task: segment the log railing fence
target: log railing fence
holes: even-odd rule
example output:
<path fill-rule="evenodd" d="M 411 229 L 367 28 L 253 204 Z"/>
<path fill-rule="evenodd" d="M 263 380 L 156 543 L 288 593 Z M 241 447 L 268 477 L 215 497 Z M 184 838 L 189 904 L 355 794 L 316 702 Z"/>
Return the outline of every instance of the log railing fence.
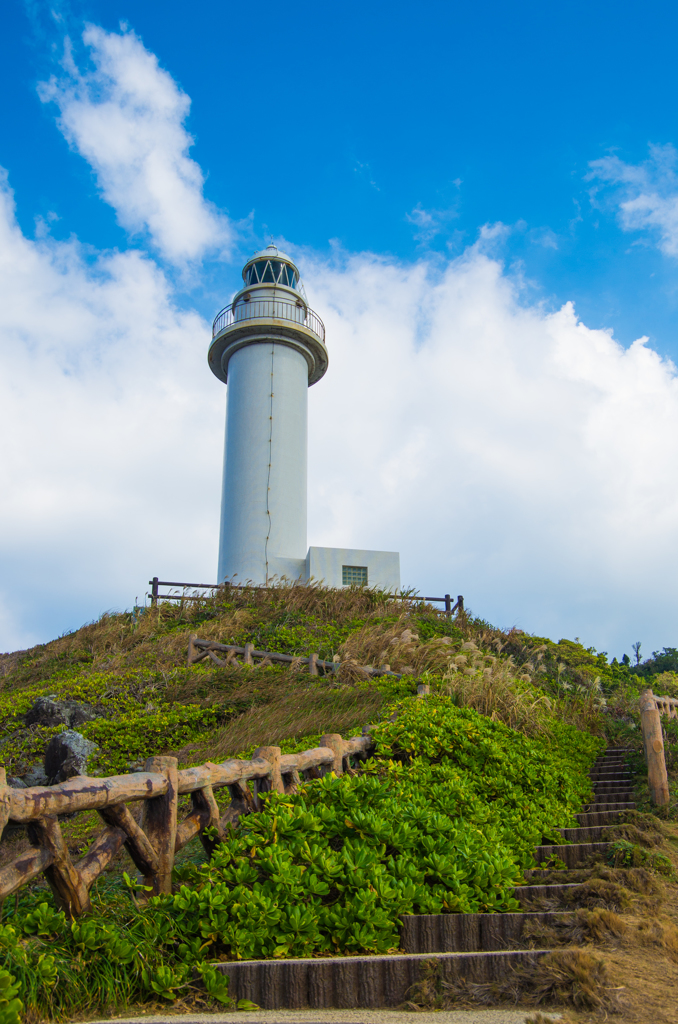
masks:
<path fill-rule="evenodd" d="M 196 584 L 165 581 L 160 581 L 158 576 L 149 581 L 150 588 L 151 606 L 156 606 L 159 600 L 197 601 L 206 599 L 209 595 L 187 594 L 186 591 L 206 590 L 214 592 L 226 586 L 231 586 L 235 589 L 250 589 L 247 585 L 224 584 L 220 585 Z M 451 594 L 446 594 L 442 597 L 426 597 L 406 595 L 399 595 L 398 599 L 404 601 L 438 603 L 444 604 L 445 613 L 449 618 L 456 612 L 464 612 L 464 598 L 460 594 L 453 606 Z M 182 593 L 160 593 L 159 587 L 181 588 Z"/>
<path fill-rule="evenodd" d="M 254 659 L 260 659 L 260 667 L 269 662 L 273 663 L 288 664 L 296 669 L 306 665 L 310 675 L 326 675 L 338 672 L 342 663 L 338 658 L 333 661 L 321 660 L 316 652 L 307 657 L 295 656 L 282 653 L 256 650 L 251 643 L 242 646 L 223 644 L 214 641 L 201 639 L 192 634 L 189 639 L 187 664 L 191 666 L 209 657 L 217 666 L 224 667 L 237 662 L 237 656 L 241 656 L 245 665 L 254 666 Z M 391 676 L 400 679 L 406 673 L 391 672 L 390 665 L 386 664 L 378 668 L 368 665 L 357 665 L 353 666 L 370 677 Z M 430 692 L 430 684 L 418 684 L 417 692 L 420 697 Z M 220 658 L 217 653 L 226 653 L 226 659 Z"/>
<path fill-rule="evenodd" d="M 313 653 L 308 657 L 254 649 L 254 645 L 250 643 L 243 646 L 224 644 L 192 635 L 189 639 L 187 664 L 190 666 L 208 658 L 218 666 L 223 667 L 235 663 L 240 655 L 243 664 L 253 666 L 256 658 L 262 665 L 270 663 L 289 665 L 295 668 L 308 667 L 309 674 L 314 676 L 338 673 L 341 663 L 340 659 L 329 661 L 320 659 L 318 653 Z M 376 668 L 368 665 L 356 667 L 370 677 L 375 677 L 387 675 L 399 678 L 403 674 L 391 671 L 390 665 L 386 664 Z M 225 658 L 218 656 L 225 654 Z"/>
<path fill-rule="evenodd" d="M 665 758 L 661 716 L 665 715 L 670 718 L 678 718 L 678 699 L 655 695 L 649 687 L 641 693 L 639 701 L 641 720 L 641 728 L 644 752 L 648 770 L 648 785 L 653 803 L 659 806 L 667 806 L 670 801 L 670 796 Z"/>
<path fill-rule="evenodd" d="M 0 769 L 0 831 L 9 822 L 26 825 L 28 838 L 34 848 L 0 869 L 0 902 L 43 872 L 59 904 L 73 918 L 91 910 L 90 887 L 124 847 L 147 885 L 156 893 L 170 893 L 174 855 L 197 836 L 208 854 L 242 815 L 261 810 L 260 794 L 266 792 L 295 793 L 302 780 L 317 778 L 327 772 L 343 773 L 354 762 L 366 758 L 375 746 L 367 726 L 364 735 L 345 740 L 338 734 L 324 734 L 319 747 L 296 754 L 282 755 L 279 746 L 259 746 L 251 760 L 230 759 L 220 764 L 210 762 L 180 771 L 175 757 L 159 756 L 147 759 L 144 772 L 101 778 L 78 776 L 58 785 L 20 788 L 7 787 L 5 769 Z M 59 816 L 96 810 L 106 827 L 92 842 L 87 853 L 74 863 L 61 831 Z M 178 821 L 179 797 L 190 794 L 191 806 L 188 816 Z M 214 792 L 227 787 L 231 802 L 222 814 Z M 141 813 L 133 814 L 129 805 L 139 808 Z"/>

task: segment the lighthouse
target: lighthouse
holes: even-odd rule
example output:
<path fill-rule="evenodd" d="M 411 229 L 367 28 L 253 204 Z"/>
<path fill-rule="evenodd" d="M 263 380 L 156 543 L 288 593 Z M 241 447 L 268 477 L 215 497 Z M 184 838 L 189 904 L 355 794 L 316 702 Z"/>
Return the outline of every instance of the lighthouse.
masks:
<path fill-rule="evenodd" d="M 276 579 L 305 580 L 313 577 L 335 587 L 359 583 L 397 589 L 400 584 L 398 553 L 350 549 L 307 547 L 308 388 L 321 380 L 329 368 L 323 321 L 308 305 L 298 269 L 292 259 L 272 244 L 249 259 L 242 270 L 243 285 L 231 302 L 215 317 L 208 355 L 209 368 L 228 387 L 218 566 L 218 581 L 266 585 Z"/>

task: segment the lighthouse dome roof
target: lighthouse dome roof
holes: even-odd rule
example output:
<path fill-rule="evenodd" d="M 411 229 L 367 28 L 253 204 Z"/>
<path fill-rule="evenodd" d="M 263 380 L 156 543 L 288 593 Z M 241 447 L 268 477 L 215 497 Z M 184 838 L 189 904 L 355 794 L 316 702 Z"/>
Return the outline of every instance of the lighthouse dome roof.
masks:
<path fill-rule="evenodd" d="M 254 260 L 264 258 L 273 258 L 283 260 L 293 265 L 294 265 L 294 260 L 272 243 L 264 249 L 255 253 L 247 262 L 251 262 Z"/>
<path fill-rule="evenodd" d="M 296 289 L 299 284 L 299 272 L 293 259 L 272 244 L 257 252 L 248 260 L 243 268 L 242 275 L 246 287 L 258 284 L 280 284 Z"/>

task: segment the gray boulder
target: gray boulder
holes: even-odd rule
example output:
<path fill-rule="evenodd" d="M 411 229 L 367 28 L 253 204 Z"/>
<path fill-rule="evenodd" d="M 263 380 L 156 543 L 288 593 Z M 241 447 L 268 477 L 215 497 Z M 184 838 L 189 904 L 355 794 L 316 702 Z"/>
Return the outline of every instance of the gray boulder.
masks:
<path fill-rule="evenodd" d="M 78 775 L 87 775 L 87 760 L 97 749 L 97 745 L 76 731 L 70 729 L 52 737 L 45 751 L 44 766 L 45 773 L 49 780 L 50 784 L 56 784 Z"/>
<path fill-rule="evenodd" d="M 71 730 L 86 722 L 102 717 L 102 712 L 90 704 L 71 700 L 60 700 L 53 696 L 38 697 L 31 708 L 26 712 L 24 720 L 27 726 L 35 724 L 51 727 L 65 724 Z"/>
<path fill-rule="evenodd" d="M 21 778 L 21 784 L 26 787 L 45 786 L 49 784 L 49 780 L 42 765 L 37 764 L 31 766 L 27 772 Z"/>

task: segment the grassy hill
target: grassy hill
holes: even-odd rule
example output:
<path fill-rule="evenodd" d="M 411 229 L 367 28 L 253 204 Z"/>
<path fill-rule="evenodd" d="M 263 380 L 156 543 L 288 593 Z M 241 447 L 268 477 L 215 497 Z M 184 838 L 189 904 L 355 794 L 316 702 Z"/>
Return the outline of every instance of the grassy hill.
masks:
<path fill-rule="evenodd" d="M 67 726 L 30 719 L 39 698 L 75 702 L 86 717 L 76 730 L 97 746 L 86 768 L 91 776 L 137 771 L 151 754 L 174 754 L 182 767 L 248 754 L 258 745 L 278 745 L 288 753 L 316 746 L 322 733 L 354 734 L 373 723 L 377 754 L 359 772 L 309 783 L 295 797 L 270 795 L 264 812 L 245 818 L 207 864 L 192 845 L 176 865 L 176 893 L 144 901 L 123 854 L 94 888 L 94 915 L 71 925 L 58 910 L 41 876 L 6 903 L 0 927 L 0 957 L 31 1020 L 118 1011 L 127 1005 L 182 999 L 194 1008 L 229 999 L 211 963 L 226 959 L 385 952 L 398 947 L 398 920 L 403 913 L 502 912 L 516 907 L 511 895 L 542 836 L 569 825 L 591 792 L 587 771 L 606 743 L 640 747 L 636 698 L 648 681 L 641 673 L 571 641 L 554 642 L 517 631 L 503 632 L 466 613 L 451 620 L 428 605 L 363 589 L 331 590 L 316 586 L 283 586 L 266 590 L 227 591 L 207 600 L 110 615 L 33 650 L 0 656 L 0 760 L 13 780 L 35 781 L 48 742 Z M 315 678 L 293 666 L 186 665 L 189 635 L 305 657 L 313 652 L 340 664 L 337 673 Z M 82 854 L 101 825 L 94 812 L 61 823 L 70 853 Z M 0 972 L 0 1024 L 11 1024 L 19 1012 L 10 982 Z M 29 845 L 24 831 L 13 831 L 3 838 L 0 856 L 5 863 Z M 652 675 L 655 692 L 678 693 L 674 671 Z M 675 721 L 667 725 L 669 766 L 674 778 L 678 744 Z M 364 666 L 387 666 L 393 674 L 370 678 Z M 415 690 L 423 680 L 431 686 L 431 696 L 420 701 Z M 675 800 L 664 817 L 675 816 Z"/>
<path fill-rule="evenodd" d="M 494 717 L 533 736 L 557 718 L 602 735 L 628 733 L 640 680 L 623 667 L 609 666 L 605 657 L 566 640 L 556 644 L 515 631 L 506 634 L 469 615 L 451 621 L 430 606 L 409 602 L 395 602 L 376 592 L 295 586 L 243 592 L 178 608 L 168 603 L 132 614 L 110 615 L 33 650 L 0 656 L 0 757 L 9 774 L 18 778 L 39 762 L 46 743 L 59 727 L 23 724 L 25 714 L 38 697 L 52 695 L 88 703 L 106 717 L 85 724 L 78 730 L 101 747 L 92 767 L 97 774 L 129 770 L 154 753 L 177 753 L 182 765 L 237 754 L 254 745 L 301 741 L 326 731 L 349 732 L 378 717 L 383 702 L 414 691 L 423 674 L 436 688 L 448 690 L 457 702 Z M 311 682 L 301 674 L 276 667 L 250 669 L 239 666 L 220 669 L 210 663 L 185 667 L 189 633 L 230 644 L 253 643 L 260 649 L 342 660 L 338 676 Z M 370 682 L 358 666 L 387 664 L 405 679 Z"/>

